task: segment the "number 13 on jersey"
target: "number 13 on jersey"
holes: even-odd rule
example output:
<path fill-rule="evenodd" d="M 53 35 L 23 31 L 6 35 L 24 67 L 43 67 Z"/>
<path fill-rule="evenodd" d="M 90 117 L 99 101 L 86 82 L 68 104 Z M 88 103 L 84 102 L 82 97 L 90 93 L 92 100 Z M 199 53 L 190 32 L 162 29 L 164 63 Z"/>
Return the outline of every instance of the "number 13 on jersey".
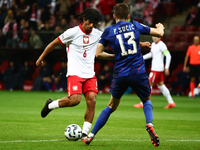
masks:
<path fill-rule="evenodd" d="M 120 46 L 122 54 L 121 52 L 122 57 L 123 56 L 130 55 L 128 54 L 133 54 L 137 53 L 137 46 L 135 40 L 134 42 L 135 37 L 134 32 L 126 32 L 128 33 L 120 34 L 116 35 L 116 37 L 119 41 Z M 124 42 L 122 37 L 123 35 L 125 39 L 128 39 L 127 42 L 129 45 L 132 45 L 132 49 L 130 49 L 126 50 L 124 44 L 125 40 Z"/>

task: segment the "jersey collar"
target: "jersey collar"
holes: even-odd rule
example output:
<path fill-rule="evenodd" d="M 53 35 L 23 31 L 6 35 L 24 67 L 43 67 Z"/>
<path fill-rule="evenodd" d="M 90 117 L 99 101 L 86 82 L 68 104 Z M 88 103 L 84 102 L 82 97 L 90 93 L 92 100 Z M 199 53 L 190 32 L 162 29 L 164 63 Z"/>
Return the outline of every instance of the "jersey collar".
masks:
<path fill-rule="evenodd" d="M 82 22 L 79 26 L 79 27 L 83 33 L 85 33 L 87 35 L 91 33 L 93 29 L 88 33 L 87 33 L 83 30 L 82 25 L 83 24 Z"/>
<path fill-rule="evenodd" d="M 160 40 L 156 43 L 154 44 L 158 44 L 161 40 Z"/>

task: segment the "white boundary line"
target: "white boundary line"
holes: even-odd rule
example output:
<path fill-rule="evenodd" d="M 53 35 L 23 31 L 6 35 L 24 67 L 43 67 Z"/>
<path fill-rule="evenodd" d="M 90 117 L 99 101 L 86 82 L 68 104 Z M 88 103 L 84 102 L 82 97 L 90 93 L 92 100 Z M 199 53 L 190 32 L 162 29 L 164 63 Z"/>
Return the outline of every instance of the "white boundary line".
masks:
<path fill-rule="evenodd" d="M 66 139 L 54 139 L 52 140 L 21 140 L 5 141 L 0 141 L 0 143 L 27 143 L 42 142 L 51 142 L 62 141 L 66 141 Z M 139 142 L 150 141 L 148 140 L 136 140 L 122 139 L 118 140 L 104 139 L 94 139 L 94 141 L 126 141 Z M 175 142 L 177 141 L 182 142 L 200 142 L 200 140 L 185 140 L 181 139 L 183 140 L 166 140 L 164 141 Z"/>

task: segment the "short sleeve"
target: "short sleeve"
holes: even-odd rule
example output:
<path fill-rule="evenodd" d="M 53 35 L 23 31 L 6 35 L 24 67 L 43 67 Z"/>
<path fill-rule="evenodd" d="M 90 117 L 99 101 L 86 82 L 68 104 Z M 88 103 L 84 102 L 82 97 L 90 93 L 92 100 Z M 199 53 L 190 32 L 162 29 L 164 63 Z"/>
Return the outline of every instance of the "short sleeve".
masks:
<path fill-rule="evenodd" d="M 188 51 L 187 49 L 186 55 L 190 56 L 190 52 L 191 46 L 189 46 Z"/>
<path fill-rule="evenodd" d="M 165 43 L 162 42 L 161 46 L 160 44 L 161 48 L 160 48 L 163 53 L 165 50 L 169 50 L 168 49 Z"/>
<path fill-rule="evenodd" d="M 141 34 L 145 34 L 149 35 L 150 33 L 150 27 L 146 25 L 145 25 L 133 20 L 132 23 L 136 25 L 134 26 L 139 30 Z"/>
<path fill-rule="evenodd" d="M 99 42 L 100 43 L 103 45 L 104 45 L 105 48 L 108 44 L 108 40 L 107 39 L 109 32 L 110 29 L 108 28 L 106 28 L 102 34 L 100 39 Z"/>
<path fill-rule="evenodd" d="M 67 30 L 59 36 L 58 39 L 61 43 L 62 44 L 64 45 L 68 42 L 72 40 L 76 32 L 75 32 L 74 28 L 72 28 Z"/>

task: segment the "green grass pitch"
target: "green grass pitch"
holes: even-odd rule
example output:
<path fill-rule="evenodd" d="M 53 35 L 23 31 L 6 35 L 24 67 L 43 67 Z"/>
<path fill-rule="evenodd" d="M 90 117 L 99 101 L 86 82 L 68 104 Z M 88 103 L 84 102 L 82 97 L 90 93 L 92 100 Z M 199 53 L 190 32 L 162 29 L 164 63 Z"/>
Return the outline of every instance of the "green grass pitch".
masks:
<path fill-rule="evenodd" d="M 167 105 L 167 102 L 163 96 L 152 96 L 154 120 L 154 127 L 160 139 L 160 147 L 155 147 L 151 144 L 149 136 L 145 129 L 145 121 L 144 114 L 142 109 L 134 108 L 133 104 L 139 103 L 139 100 L 135 94 L 124 95 L 118 108 L 110 117 L 106 125 L 99 131 L 94 140 L 89 146 L 85 145 L 82 141 L 68 141 L 64 135 L 64 131 L 67 125 L 74 123 L 82 127 L 84 120 L 84 116 L 86 105 L 84 97 L 82 97 L 81 103 L 75 107 L 54 110 L 45 118 L 40 117 L 40 112 L 45 103 L 47 98 L 53 98 L 54 100 L 68 95 L 65 93 L 43 92 L 4 91 L 0 91 L 0 150 L 51 150 L 152 150 L 156 149 L 169 150 L 200 150 L 200 97 L 195 97 L 193 100 L 186 96 L 174 96 L 173 98 L 177 105 L 175 108 L 165 110 L 163 107 Z M 93 126 L 101 111 L 107 106 L 111 94 L 98 94 L 96 106 L 96 111 Z"/>

